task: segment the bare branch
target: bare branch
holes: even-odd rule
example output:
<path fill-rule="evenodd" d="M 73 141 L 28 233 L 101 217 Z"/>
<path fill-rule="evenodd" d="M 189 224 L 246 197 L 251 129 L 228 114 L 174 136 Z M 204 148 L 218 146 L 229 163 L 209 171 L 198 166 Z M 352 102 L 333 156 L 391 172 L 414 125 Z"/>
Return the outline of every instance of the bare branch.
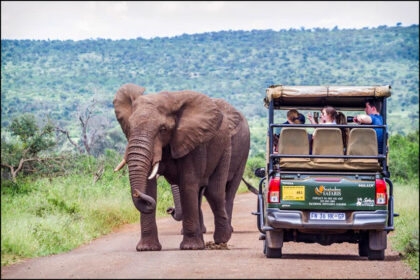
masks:
<path fill-rule="evenodd" d="M 98 171 L 94 174 L 94 178 L 93 183 L 94 184 L 101 178 L 104 172 L 104 166 L 102 161 L 101 164 L 101 165 Z"/>
<path fill-rule="evenodd" d="M 66 135 L 67 138 L 72 145 L 78 149 L 79 153 L 79 154 L 83 154 L 83 151 L 79 145 L 78 145 L 70 138 L 68 130 L 63 129 L 57 126 L 56 127 L 56 131 L 60 132 Z"/>
<path fill-rule="evenodd" d="M 23 159 L 25 158 L 20 159 L 19 163 L 17 168 L 15 170 L 15 167 L 11 165 L 5 163 L 1 163 L 1 166 L 8 167 L 10 170 L 12 177 L 13 182 L 16 182 L 16 177 L 18 172 L 21 171 L 22 167 L 23 167 L 24 163 L 32 161 L 39 161 L 37 162 L 49 160 L 64 159 L 67 157 L 63 156 L 58 156 L 60 157 L 55 157 L 37 158 L 31 158 Z"/>

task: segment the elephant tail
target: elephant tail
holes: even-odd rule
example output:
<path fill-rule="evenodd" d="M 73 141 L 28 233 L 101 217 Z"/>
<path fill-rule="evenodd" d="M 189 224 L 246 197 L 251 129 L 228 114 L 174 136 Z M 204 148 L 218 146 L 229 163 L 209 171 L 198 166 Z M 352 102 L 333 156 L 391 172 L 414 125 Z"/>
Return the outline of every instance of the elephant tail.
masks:
<path fill-rule="evenodd" d="M 247 186 L 248 190 L 257 195 L 258 195 L 258 190 L 255 188 L 243 178 L 242 179 L 242 180 L 245 184 Z"/>

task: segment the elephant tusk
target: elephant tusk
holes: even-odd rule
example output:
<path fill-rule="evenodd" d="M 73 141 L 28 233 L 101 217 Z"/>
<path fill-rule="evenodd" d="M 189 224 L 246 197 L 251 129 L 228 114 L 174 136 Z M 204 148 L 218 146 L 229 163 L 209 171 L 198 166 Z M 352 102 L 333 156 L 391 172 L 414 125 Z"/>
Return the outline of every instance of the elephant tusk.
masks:
<path fill-rule="evenodd" d="M 154 166 L 152 171 L 149 177 L 148 176 L 148 180 L 149 180 L 153 179 L 156 175 L 159 167 L 159 162 L 157 162 Z"/>
<path fill-rule="evenodd" d="M 127 160 L 123 159 L 114 170 L 114 172 L 116 172 L 120 170 L 121 168 L 125 166 L 126 162 L 126 161 Z"/>

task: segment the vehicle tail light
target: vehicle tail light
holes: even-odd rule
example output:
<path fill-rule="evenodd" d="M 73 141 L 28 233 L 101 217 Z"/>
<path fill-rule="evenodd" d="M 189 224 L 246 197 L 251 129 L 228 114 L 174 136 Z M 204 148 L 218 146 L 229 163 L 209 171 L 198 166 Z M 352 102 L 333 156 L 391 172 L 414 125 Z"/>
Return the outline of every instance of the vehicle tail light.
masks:
<path fill-rule="evenodd" d="M 268 199 L 268 203 L 280 203 L 280 177 L 275 177 L 270 180 L 269 184 Z"/>
<path fill-rule="evenodd" d="M 375 183 L 376 185 L 376 201 L 375 199 L 376 205 L 387 205 L 387 191 L 386 182 L 382 179 L 376 179 Z"/>

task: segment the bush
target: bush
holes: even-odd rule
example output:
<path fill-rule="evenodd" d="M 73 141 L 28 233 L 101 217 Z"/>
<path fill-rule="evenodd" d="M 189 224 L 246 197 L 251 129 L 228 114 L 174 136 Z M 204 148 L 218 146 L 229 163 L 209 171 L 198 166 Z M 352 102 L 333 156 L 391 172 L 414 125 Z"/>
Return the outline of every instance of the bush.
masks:
<path fill-rule="evenodd" d="M 244 174 L 244 177 L 251 178 L 255 178 L 255 177 L 254 173 L 255 169 L 262 167 L 266 167 L 266 163 L 264 157 L 262 156 L 256 156 L 254 157 L 250 157 L 247 162 Z"/>
<path fill-rule="evenodd" d="M 391 173 L 391 177 L 396 179 L 397 181 L 406 182 L 411 182 L 418 181 L 419 177 L 419 131 L 417 131 L 404 136 L 399 134 L 393 135 L 389 138 L 389 168 Z"/>

